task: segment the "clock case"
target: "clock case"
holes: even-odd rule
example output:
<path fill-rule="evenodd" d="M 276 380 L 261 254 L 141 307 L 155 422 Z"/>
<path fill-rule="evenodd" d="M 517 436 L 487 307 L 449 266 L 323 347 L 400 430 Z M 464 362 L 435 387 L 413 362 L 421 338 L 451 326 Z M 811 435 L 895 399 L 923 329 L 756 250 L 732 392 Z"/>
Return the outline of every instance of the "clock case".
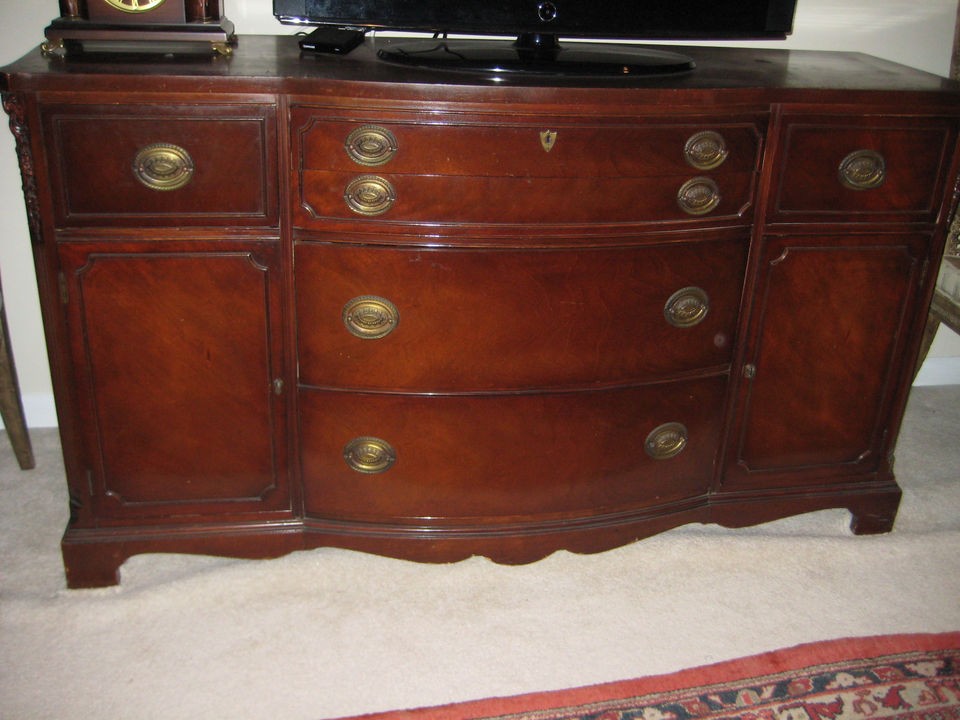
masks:
<path fill-rule="evenodd" d="M 228 55 L 236 44 L 235 25 L 223 16 L 223 0 L 167 0 L 154 7 L 136 12 L 124 11 L 103 0 L 60 0 L 60 17 L 53 20 L 45 31 L 46 41 L 43 45 L 44 51 L 50 53 L 65 52 L 69 54 L 85 52 L 202 52 Z"/>

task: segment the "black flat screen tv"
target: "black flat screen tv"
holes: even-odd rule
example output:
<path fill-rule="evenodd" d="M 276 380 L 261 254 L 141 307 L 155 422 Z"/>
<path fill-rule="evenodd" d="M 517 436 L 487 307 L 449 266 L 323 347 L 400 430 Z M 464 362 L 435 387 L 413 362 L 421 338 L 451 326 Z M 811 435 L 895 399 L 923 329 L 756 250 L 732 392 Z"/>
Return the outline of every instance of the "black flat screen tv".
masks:
<path fill-rule="evenodd" d="M 393 42 L 377 53 L 385 60 L 408 64 L 503 72 L 541 72 L 587 74 L 628 74 L 688 71 L 694 64 L 682 54 L 613 41 L 680 40 L 782 39 L 791 33 L 797 0 L 274 0 L 274 13 L 281 22 L 354 29 L 362 32 L 370 30 L 398 30 L 431 33 L 434 37 Z M 481 35 L 483 39 L 451 38 L 447 35 Z"/>

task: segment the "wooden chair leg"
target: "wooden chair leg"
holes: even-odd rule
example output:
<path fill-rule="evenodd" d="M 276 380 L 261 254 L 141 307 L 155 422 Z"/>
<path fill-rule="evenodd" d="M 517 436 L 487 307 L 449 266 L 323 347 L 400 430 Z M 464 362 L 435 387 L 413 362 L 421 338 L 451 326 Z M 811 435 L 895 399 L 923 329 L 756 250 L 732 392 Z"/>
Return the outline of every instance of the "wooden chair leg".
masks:
<path fill-rule="evenodd" d="M 35 467 L 35 460 L 25 420 L 13 356 L 11 352 L 5 310 L 2 297 L 2 290 L 0 290 L 0 413 L 7 433 L 20 467 L 25 470 Z"/>

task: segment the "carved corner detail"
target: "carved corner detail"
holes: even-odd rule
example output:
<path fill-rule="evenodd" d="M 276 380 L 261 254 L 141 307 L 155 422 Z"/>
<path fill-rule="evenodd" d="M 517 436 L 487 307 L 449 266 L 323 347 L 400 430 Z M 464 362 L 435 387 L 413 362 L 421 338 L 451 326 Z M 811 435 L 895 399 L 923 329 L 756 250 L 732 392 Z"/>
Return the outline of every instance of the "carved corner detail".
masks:
<path fill-rule="evenodd" d="M 2 107 L 9 116 L 9 127 L 15 139 L 16 151 L 21 172 L 22 186 L 27 212 L 29 232 L 33 243 L 38 245 L 42 242 L 40 205 L 35 174 L 35 166 L 31 149 L 30 134 L 26 116 L 26 109 L 22 95 L 14 93 L 2 93 Z"/>

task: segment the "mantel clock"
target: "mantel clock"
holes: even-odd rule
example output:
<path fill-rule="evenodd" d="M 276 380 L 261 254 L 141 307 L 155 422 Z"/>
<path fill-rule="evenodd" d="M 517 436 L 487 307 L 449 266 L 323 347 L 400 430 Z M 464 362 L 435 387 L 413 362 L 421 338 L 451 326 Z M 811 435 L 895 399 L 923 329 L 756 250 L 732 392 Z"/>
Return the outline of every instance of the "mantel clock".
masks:
<path fill-rule="evenodd" d="M 43 46 L 45 52 L 64 51 L 68 53 L 88 51 L 211 52 L 228 55 L 236 42 L 233 24 L 223 16 L 223 0 L 60 0 L 61 16 L 53 21 L 45 32 L 47 40 Z"/>

